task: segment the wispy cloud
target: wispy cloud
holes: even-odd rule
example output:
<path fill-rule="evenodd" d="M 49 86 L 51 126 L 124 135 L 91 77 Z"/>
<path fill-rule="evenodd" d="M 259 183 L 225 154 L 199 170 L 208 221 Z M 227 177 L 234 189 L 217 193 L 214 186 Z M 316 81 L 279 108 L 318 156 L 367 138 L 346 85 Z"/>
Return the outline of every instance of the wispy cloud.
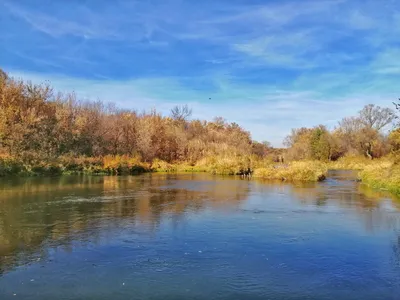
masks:
<path fill-rule="evenodd" d="M 332 127 L 343 116 L 356 113 L 364 104 L 373 103 L 388 106 L 400 93 L 400 42 L 400 3 L 395 0 L 322 0 L 221 1 L 157 0 L 153 1 L 99 0 L 38 3 L 26 0 L 20 1 L 3 0 L 0 4 L 0 28 L 7 28 L 0 36 L 0 65 L 13 74 L 37 81 L 50 79 L 57 89 L 66 91 L 75 90 L 81 97 L 116 102 L 121 106 L 142 109 L 156 107 L 165 113 L 176 103 L 188 103 L 193 107 L 196 117 L 209 119 L 218 114 L 249 128 L 256 139 L 267 139 L 278 145 L 292 127 L 313 125 L 321 123 Z"/>
<path fill-rule="evenodd" d="M 375 71 L 376 72 L 381 74 L 392 75 L 400 75 L 400 48 L 392 48 L 384 51 L 378 54 L 375 60 L 373 61 L 372 66 Z"/>

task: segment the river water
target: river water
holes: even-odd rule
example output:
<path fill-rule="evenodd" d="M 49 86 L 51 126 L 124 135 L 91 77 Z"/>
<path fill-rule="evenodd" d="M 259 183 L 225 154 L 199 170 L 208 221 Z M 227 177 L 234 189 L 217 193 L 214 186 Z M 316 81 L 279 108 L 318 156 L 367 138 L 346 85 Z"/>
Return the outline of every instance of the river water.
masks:
<path fill-rule="evenodd" d="M 351 171 L 331 171 L 327 180 L 320 183 L 295 184 L 196 174 L 150 174 L 126 177 L 100 177 L 68 176 L 57 178 L 0 179 L 0 299 L 114 299 L 344 299 L 400 299 L 400 202 L 389 195 L 374 191 L 358 183 Z"/>

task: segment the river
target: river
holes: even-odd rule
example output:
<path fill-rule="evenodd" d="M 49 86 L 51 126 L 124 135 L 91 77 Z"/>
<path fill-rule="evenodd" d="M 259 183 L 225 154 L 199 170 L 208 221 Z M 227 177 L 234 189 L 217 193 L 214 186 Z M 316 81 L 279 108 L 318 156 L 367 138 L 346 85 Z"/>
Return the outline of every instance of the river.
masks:
<path fill-rule="evenodd" d="M 400 299 L 400 201 L 386 194 L 369 189 L 356 181 L 352 171 L 331 171 L 326 181 L 319 183 L 285 183 L 198 174 L 147 174 L 139 176 L 113 177 L 91 176 L 66 176 L 55 178 L 0 178 L 0 299 L 49 299 L 267 299 Z"/>

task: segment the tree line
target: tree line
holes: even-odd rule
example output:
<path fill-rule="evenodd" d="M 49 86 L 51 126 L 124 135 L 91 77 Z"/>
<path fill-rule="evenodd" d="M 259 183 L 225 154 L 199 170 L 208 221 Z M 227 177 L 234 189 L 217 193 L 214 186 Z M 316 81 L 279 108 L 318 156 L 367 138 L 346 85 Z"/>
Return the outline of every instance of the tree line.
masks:
<path fill-rule="evenodd" d="M 83 101 L 78 99 L 74 93 L 63 94 L 57 93 L 47 84 L 36 84 L 14 79 L 1 70 L 0 79 L 0 154 L 7 155 L 32 163 L 53 160 L 63 156 L 76 156 L 99 157 L 107 155 L 122 155 L 137 156 L 145 162 L 150 162 L 156 158 L 168 162 L 183 161 L 193 163 L 207 156 L 228 154 L 242 156 L 254 154 L 262 156 L 266 155 L 271 148 L 269 144 L 252 141 L 249 133 L 235 123 L 229 123 L 220 116 L 211 121 L 189 119 L 193 111 L 186 105 L 173 107 L 169 116 L 164 116 L 154 109 L 148 112 L 140 112 L 133 110 L 121 109 L 112 104 L 105 104 L 99 101 Z"/>
<path fill-rule="evenodd" d="M 311 128 L 294 129 L 284 142 L 286 149 L 275 149 L 267 142 L 252 141 L 250 133 L 237 124 L 227 122 L 222 116 L 210 121 L 191 119 L 192 111 L 187 105 L 173 107 L 168 116 L 164 116 L 154 109 L 148 112 L 124 109 L 98 101 L 83 101 L 78 99 L 74 93 L 56 93 L 49 84 L 36 84 L 10 77 L 0 69 L 0 157 L 9 156 L 33 165 L 45 161 L 53 161 L 61 157 L 98 157 L 123 155 L 137 157 L 144 162 L 151 162 L 156 159 L 171 163 L 182 162 L 193 164 L 204 158 L 223 156 L 279 161 L 286 160 L 334 160 L 347 155 L 361 155 L 371 158 L 377 158 L 400 149 L 400 130 L 393 129 L 390 134 L 384 132 L 396 119 L 395 111 L 370 104 L 366 106 L 355 116 L 344 118 L 332 131 L 322 125 Z"/>
<path fill-rule="evenodd" d="M 368 104 L 361 109 L 356 116 L 347 117 L 343 118 L 333 130 L 328 130 L 323 124 L 312 128 L 305 128 L 293 129 L 290 135 L 286 137 L 284 143 L 288 148 L 286 156 L 290 159 L 295 160 L 309 159 L 324 160 L 336 160 L 341 157 L 346 156 L 364 156 L 370 159 L 381 157 L 395 151 L 400 150 L 400 131 L 393 125 L 397 117 L 393 109 L 380 107 L 373 104 Z"/>

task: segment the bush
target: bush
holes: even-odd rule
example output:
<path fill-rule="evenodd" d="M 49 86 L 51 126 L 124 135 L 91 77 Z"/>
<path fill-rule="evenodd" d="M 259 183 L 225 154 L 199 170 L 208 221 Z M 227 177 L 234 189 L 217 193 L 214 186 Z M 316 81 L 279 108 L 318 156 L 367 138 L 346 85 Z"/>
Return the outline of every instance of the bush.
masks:
<path fill-rule="evenodd" d="M 21 162 L 10 157 L 0 157 L 0 176 L 18 175 L 18 174 L 26 172 L 26 170 L 22 162 Z"/>

